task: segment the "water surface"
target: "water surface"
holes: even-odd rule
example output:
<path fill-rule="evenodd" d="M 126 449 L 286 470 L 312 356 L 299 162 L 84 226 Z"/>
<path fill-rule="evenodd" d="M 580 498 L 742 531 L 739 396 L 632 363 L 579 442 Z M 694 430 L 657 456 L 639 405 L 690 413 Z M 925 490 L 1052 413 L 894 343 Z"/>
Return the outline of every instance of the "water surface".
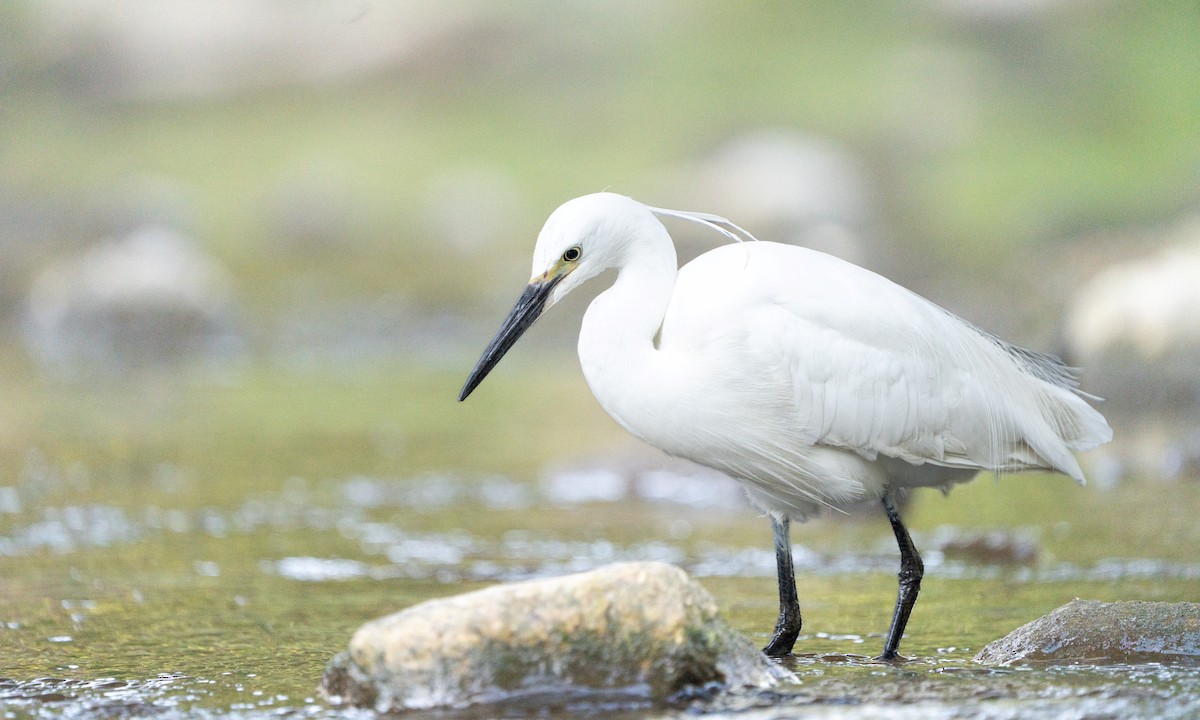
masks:
<path fill-rule="evenodd" d="M 187 385 L 150 410 L 106 393 L 49 388 L 27 406 L 34 422 L 5 436 L 0 492 L 0 709 L 6 717 L 211 716 L 215 717 L 344 716 L 354 712 L 326 705 L 314 691 L 324 665 L 362 622 L 421 601 L 501 582 L 579 571 L 620 560 L 661 560 L 683 566 L 715 595 L 727 619 L 758 642 L 765 642 L 776 610 L 769 525 L 721 482 L 659 474 L 626 483 L 603 466 L 621 435 L 600 416 L 581 409 L 554 445 L 554 427 L 526 431 L 489 406 L 455 416 L 427 415 L 436 404 L 412 389 L 428 386 L 431 397 L 452 378 L 412 371 L 408 378 L 344 383 L 271 377 L 235 386 Z M 1077 597 L 1105 600 L 1196 600 L 1200 595 L 1200 483 L 1132 481 L 1111 489 L 1079 488 L 1063 478 L 1031 476 L 978 480 L 944 498 L 934 492 L 915 495 L 905 512 L 927 565 L 926 581 L 901 650 L 915 660 L 895 666 L 874 663 L 894 602 L 897 552 L 882 513 L 821 518 L 793 530 L 804 627 L 791 667 L 798 680 L 769 694 L 689 699 L 676 708 L 634 702 L 611 705 L 541 698 L 535 706 L 466 711 L 470 718 L 496 715 L 670 717 L 699 711 L 745 718 L 776 717 L 782 706 L 811 717 L 1039 717 L 1189 717 L 1200 713 L 1200 665 L 983 668 L 970 659 L 985 643 Z M 571 455 L 594 458 L 582 471 L 560 462 Z M 516 408 L 516 418 L 536 418 L 545 408 Z M 408 397 L 398 410 L 385 398 Z M 569 390 L 573 379 L 548 379 Z"/>

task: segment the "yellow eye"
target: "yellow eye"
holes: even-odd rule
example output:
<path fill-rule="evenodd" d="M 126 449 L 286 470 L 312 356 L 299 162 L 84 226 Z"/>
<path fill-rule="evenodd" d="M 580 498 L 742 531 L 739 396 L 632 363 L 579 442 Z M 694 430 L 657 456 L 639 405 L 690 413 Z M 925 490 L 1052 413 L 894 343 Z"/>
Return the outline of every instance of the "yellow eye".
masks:
<path fill-rule="evenodd" d="M 572 246 L 563 253 L 562 258 L 563 262 L 576 262 L 581 256 L 581 249 L 577 246 Z"/>

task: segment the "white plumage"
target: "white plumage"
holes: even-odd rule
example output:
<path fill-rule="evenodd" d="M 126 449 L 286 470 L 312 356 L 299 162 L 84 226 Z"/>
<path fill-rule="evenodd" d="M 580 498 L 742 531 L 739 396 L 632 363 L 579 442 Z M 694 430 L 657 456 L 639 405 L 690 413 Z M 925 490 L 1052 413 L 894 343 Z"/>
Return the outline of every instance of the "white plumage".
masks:
<path fill-rule="evenodd" d="M 670 214 L 713 226 L 731 223 L 712 216 L 657 210 L 620 195 L 601 193 L 570 200 L 551 215 L 537 240 L 532 281 L 463 389 L 464 399 L 538 315 L 583 282 L 610 268 L 618 271 L 615 283 L 592 302 L 584 317 L 578 345 L 583 372 L 600 405 L 625 429 L 665 451 L 723 471 L 743 482 L 753 503 L 769 513 L 775 523 L 780 565 L 781 617 L 768 652 L 785 655 L 799 630 L 799 610 L 795 605 L 787 524 L 821 508 L 872 497 L 883 499 L 903 552 L 912 545 L 889 499 L 897 489 L 945 485 L 969 479 L 979 471 L 1048 470 L 1084 480 L 1072 451 L 1090 448 L 1112 438 L 1107 422 L 1081 396 L 1073 373 L 1056 358 L 1010 345 L 881 276 L 828 255 L 794 246 L 754 241 L 717 247 L 678 270 L 673 241 L 655 214 Z M 917 590 L 913 586 L 901 619 L 895 621 L 882 657 L 892 658 Z M 906 561 L 920 585 L 919 556 Z M 903 572 L 897 615 L 905 601 Z"/>

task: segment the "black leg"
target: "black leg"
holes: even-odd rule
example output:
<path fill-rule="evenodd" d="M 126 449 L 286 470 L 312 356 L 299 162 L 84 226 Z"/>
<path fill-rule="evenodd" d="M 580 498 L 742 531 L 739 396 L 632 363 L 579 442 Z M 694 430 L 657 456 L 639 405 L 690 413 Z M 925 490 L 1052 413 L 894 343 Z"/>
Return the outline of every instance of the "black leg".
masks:
<path fill-rule="evenodd" d="M 924 568 L 923 563 L 888 493 L 881 499 L 895 535 L 901 554 L 898 596 L 891 625 L 887 635 L 882 654 L 876 659 L 887 661 L 899 659 L 897 650 L 906 625 L 918 595 Z"/>
<path fill-rule="evenodd" d="M 790 522 L 788 518 L 777 519 L 772 515 L 772 524 L 777 565 L 780 611 L 772 638 L 763 651 L 766 655 L 776 658 L 782 658 L 790 653 L 800 632 L 802 623 L 796 589 L 789 532 Z"/>

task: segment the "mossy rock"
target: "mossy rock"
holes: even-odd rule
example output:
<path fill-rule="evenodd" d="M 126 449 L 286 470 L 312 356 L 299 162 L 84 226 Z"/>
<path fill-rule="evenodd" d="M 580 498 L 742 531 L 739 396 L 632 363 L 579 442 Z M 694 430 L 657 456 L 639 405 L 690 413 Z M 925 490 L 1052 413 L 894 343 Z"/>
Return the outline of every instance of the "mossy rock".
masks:
<path fill-rule="evenodd" d="M 425 602 L 363 625 L 352 637 L 348 653 L 341 653 L 327 666 L 321 691 L 333 701 L 388 711 L 414 708 L 459 707 L 531 696 L 608 695 L 664 700 L 696 690 L 769 687 L 788 674 L 720 618 L 714 598 L 680 569 L 663 563 L 619 563 L 584 573 L 543 580 L 506 584 L 452 597 Z"/>

